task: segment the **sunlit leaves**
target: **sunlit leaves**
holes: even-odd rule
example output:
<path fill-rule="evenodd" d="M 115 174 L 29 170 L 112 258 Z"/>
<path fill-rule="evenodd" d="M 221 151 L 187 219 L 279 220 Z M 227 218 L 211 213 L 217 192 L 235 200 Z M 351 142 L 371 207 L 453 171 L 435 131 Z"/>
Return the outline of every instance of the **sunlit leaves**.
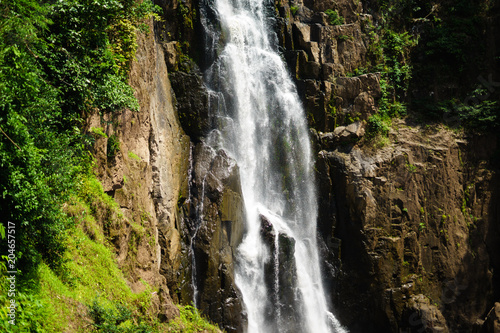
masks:
<path fill-rule="evenodd" d="M 140 5 L 133 0 L 60 0 L 56 1 L 20 0 L 0 1 L 0 221 L 4 224 L 10 221 L 16 223 L 19 267 L 26 271 L 33 269 L 42 258 L 50 265 L 57 265 L 64 250 L 61 240 L 65 232 L 71 225 L 71 221 L 62 211 L 63 204 L 73 192 L 77 190 L 79 176 L 88 160 L 88 139 L 78 130 L 82 123 L 82 115 L 90 111 L 114 112 L 127 108 L 137 110 L 138 106 L 127 80 L 128 65 L 135 54 L 135 34 L 141 18 L 149 15 L 147 9 L 153 8 L 151 1 L 144 1 L 147 5 Z M 127 23 L 124 29 L 117 29 L 123 22 Z"/>

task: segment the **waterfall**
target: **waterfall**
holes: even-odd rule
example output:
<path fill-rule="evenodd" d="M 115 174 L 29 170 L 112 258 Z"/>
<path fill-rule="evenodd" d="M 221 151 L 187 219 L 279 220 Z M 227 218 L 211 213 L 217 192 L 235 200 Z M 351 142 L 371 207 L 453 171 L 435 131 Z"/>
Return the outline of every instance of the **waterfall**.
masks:
<path fill-rule="evenodd" d="M 345 332 L 337 320 L 328 310 L 321 277 L 316 235 L 317 203 L 313 171 L 313 160 L 307 123 L 295 86 L 277 49 L 278 42 L 271 26 L 274 8 L 273 3 L 260 0 L 206 0 L 201 9 L 201 19 L 206 31 L 208 48 L 211 58 L 205 77 L 206 84 L 219 101 L 211 106 L 219 121 L 219 144 L 235 159 L 239 167 L 247 220 L 245 235 L 236 255 L 236 284 L 241 291 L 248 318 L 248 332 Z"/>

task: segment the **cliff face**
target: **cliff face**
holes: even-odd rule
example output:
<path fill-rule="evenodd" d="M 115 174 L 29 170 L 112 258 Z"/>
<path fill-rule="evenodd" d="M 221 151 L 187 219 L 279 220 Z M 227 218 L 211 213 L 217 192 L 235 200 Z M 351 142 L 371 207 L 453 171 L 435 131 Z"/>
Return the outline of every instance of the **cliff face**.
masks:
<path fill-rule="evenodd" d="M 406 331 L 417 332 L 424 329 L 447 332 L 493 331 L 498 325 L 498 306 L 490 311 L 495 301 L 499 301 L 500 239 L 500 218 L 497 206 L 499 182 L 496 166 L 491 162 L 498 140 L 493 136 L 470 136 L 439 126 L 418 125 L 409 120 L 394 120 L 384 147 L 379 147 L 365 136 L 367 119 L 378 111 L 382 91 L 380 72 L 357 75 L 360 68 L 367 67 L 369 47 L 377 40 L 368 29 L 373 20 L 358 1 L 334 1 L 276 2 L 276 24 L 279 41 L 304 103 L 317 153 L 317 179 L 320 205 L 318 230 L 328 295 L 341 321 L 354 332 Z M 140 112 L 125 111 L 113 117 L 95 115 L 88 120 L 88 129 L 101 126 L 109 138 L 98 137 L 95 147 L 99 175 L 108 194 L 113 196 L 129 219 L 142 227 L 116 226 L 108 231 L 115 245 L 119 263 L 128 273 L 130 285 L 138 291 L 143 289 L 142 280 L 161 288 L 154 302 L 161 316 L 167 319 L 177 315 L 171 301 L 189 303 L 195 298 L 198 308 L 228 331 L 242 331 L 245 319 L 240 295 L 234 281 L 234 253 L 243 233 L 244 214 L 237 167 L 224 151 L 210 148 L 206 138 L 214 124 L 208 109 L 210 99 L 193 58 L 203 65 L 198 3 L 189 1 L 159 2 L 166 20 L 155 24 L 154 33 L 139 36 L 137 59 L 132 66 L 130 80 L 140 104 Z M 333 25 L 325 10 L 334 9 L 344 20 L 343 24 Z M 119 149 L 112 145 L 111 137 L 119 139 Z"/>
<path fill-rule="evenodd" d="M 150 26 L 151 34 L 138 34 L 137 61 L 133 62 L 130 74 L 130 83 L 140 104 L 140 112 L 125 111 L 114 116 L 96 114 L 88 118 L 87 131 L 100 127 L 107 136 L 97 136 L 93 151 L 97 162 L 97 172 L 105 191 L 117 201 L 125 215 L 134 224 L 108 227 L 108 235 L 115 246 L 119 264 L 125 272 L 134 291 L 139 292 L 145 288 L 143 281 L 161 291 L 152 300 L 157 308 L 153 311 L 166 321 L 179 314 L 173 303 L 191 304 L 196 296 L 196 305 L 215 322 L 225 327 L 227 331 L 242 331 L 243 311 L 238 291 L 234 284 L 233 253 L 241 239 L 243 231 L 243 210 L 237 165 L 222 150 L 216 151 L 203 143 L 203 137 L 212 127 L 207 116 L 208 95 L 201 78 L 201 74 L 192 60 L 182 53 L 181 42 L 193 41 L 192 27 L 183 20 L 182 10 L 187 10 L 187 15 L 195 15 L 191 3 L 176 3 L 162 4 L 167 20 Z M 184 40 L 170 40 L 182 35 Z"/>
<path fill-rule="evenodd" d="M 371 138 L 365 138 L 366 120 L 378 111 L 381 94 L 380 73 L 372 73 L 356 76 L 356 68 L 368 68 L 368 53 L 376 40 L 367 27 L 374 22 L 373 17 L 365 13 L 361 4 L 349 1 L 335 2 L 291 3 L 283 1 L 277 3 L 279 38 L 303 100 L 316 144 L 320 208 L 319 236 L 323 241 L 324 272 L 331 291 L 331 299 L 340 318 L 353 332 L 404 331 L 436 330 L 455 332 L 470 332 L 474 328 L 479 330 L 489 310 L 498 299 L 498 285 L 499 243 L 498 187 L 497 167 L 491 162 L 496 149 L 496 136 L 459 134 L 441 126 L 416 124 L 411 120 L 394 120 L 387 141 L 381 145 Z M 325 13 L 328 9 L 336 10 L 345 20 L 343 25 L 332 25 Z"/>
<path fill-rule="evenodd" d="M 376 327 L 390 327 L 392 332 L 401 329 L 417 330 L 423 327 L 441 327 L 446 331 L 471 331 L 477 319 L 483 318 L 496 299 L 495 286 L 497 278 L 493 273 L 498 264 L 498 212 L 496 206 L 498 182 L 496 174 L 486 162 L 489 153 L 484 149 L 481 153 L 476 147 L 483 144 L 460 136 L 442 128 L 427 130 L 420 126 L 412 127 L 400 120 L 391 134 L 391 141 L 396 142 L 376 151 L 371 151 L 358 146 L 347 146 L 321 150 L 318 162 L 326 172 L 322 175 L 331 185 L 329 194 L 336 208 L 334 228 L 336 237 L 342 239 L 342 272 L 339 276 L 338 285 L 333 287 L 341 318 L 351 321 L 351 325 L 369 331 L 362 323 L 376 323 Z M 360 313 L 360 307 L 371 310 Z"/>
<path fill-rule="evenodd" d="M 89 130 L 100 127 L 108 136 L 96 139 L 93 152 L 97 162 L 97 172 L 105 191 L 115 199 L 128 220 L 133 221 L 134 225 L 123 225 L 111 227 L 108 235 L 115 246 L 119 264 L 127 274 L 129 283 L 135 292 L 141 292 L 145 287 L 142 280 L 161 291 L 153 296 L 160 318 L 171 319 L 179 313 L 172 302 L 171 291 L 177 282 L 179 268 L 182 262 L 180 230 L 178 226 L 177 203 L 179 196 L 187 196 L 190 141 L 180 126 L 174 102 L 162 48 L 155 42 L 153 34 L 138 34 L 137 60 L 131 66 L 130 81 L 140 105 L 140 112 L 133 112 L 127 110 L 113 116 L 96 114 L 89 118 L 87 126 Z"/>

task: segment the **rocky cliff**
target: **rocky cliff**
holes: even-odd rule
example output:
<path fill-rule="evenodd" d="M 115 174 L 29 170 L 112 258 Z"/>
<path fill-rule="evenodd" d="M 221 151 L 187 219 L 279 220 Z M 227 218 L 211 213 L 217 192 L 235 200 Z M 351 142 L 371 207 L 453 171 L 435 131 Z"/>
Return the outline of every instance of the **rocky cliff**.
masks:
<path fill-rule="evenodd" d="M 171 319 L 179 314 L 172 301 L 172 286 L 177 281 L 179 268 L 182 262 L 181 249 L 181 236 L 178 225 L 177 204 L 179 197 L 188 192 L 187 174 L 189 165 L 190 142 L 179 123 L 162 47 L 155 41 L 153 33 L 138 35 L 137 60 L 132 65 L 130 76 L 130 83 L 140 104 L 140 112 L 126 110 L 118 114 L 95 114 L 88 119 L 87 128 L 91 132 L 96 128 L 101 128 L 106 135 L 98 137 L 94 145 L 94 153 L 97 163 L 97 172 L 105 191 L 119 204 L 124 215 L 131 224 L 111 226 L 107 232 L 115 247 L 119 264 L 128 274 L 129 283 L 137 293 L 145 288 L 143 281 L 160 290 L 154 302 L 158 307 L 159 316 L 165 319 Z"/>
<path fill-rule="evenodd" d="M 303 101 L 317 154 L 316 166 L 320 208 L 318 226 L 324 273 L 330 300 L 341 321 L 354 332 L 471 332 L 496 332 L 498 325 L 499 278 L 500 228 L 497 204 L 499 183 L 497 167 L 492 161 L 498 139 L 493 135 L 471 135 L 439 125 L 414 122 L 414 117 L 394 120 L 386 138 L 381 141 L 367 134 L 367 120 L 378 113 L 383 92 L 380 73 L 361 70 L 369 67 L 371 46 L 379 40 L 370 27 L 377 23 L 377 13 L 358 1 L 277 1 L 274 5 L 276 30 L 279 43 Z M 108 194 L 113 196 L 129 219 L 142 227 L 116 226 L 108 231 L 116 247 L 119 263 L 130 272 L 128 281 L 137 290 L 142 290 L 141 280 L 162 288 L 155 303 L 166 320 L 176 315 L 171 301 L 186 303 L 195 302 L 202 312 L 229 331 L 242 331 L 245 324 L 244 308 L 234 280 L 234 254 L 244 229 L 244 217 L 237 167 L 224 151 L 212 148 L 207 143 L 214 125 L 209 112 L 210 96 L 204 86 L 199 67 L 204 68 L 202 32 L 198 3 L 189 1 L 158 1 L 164 12 L 164 21 L 155 23 L 152 34 L 139 37 L 137 61 L 133 63 L 130 80 L 141 106 L 139 113 L 127 111 L 112 117 L 95 115 L 88 120 L 88 129 L 101 127 L 108 136 L 97 139 L 95 149 L 100 177 Z M 118 138 L 119 150 L 113 143 L 111 138 Z"/>
<path fill-rule="evenodd" d="M 317 173 L 320 195 L 319 237 L 324 241 L 323 251 L 325 276 L 331 291 L 330 297 L 340 318 L 353 332 L 409 331 L 469 332 L 480 329 L 494 302 L 498 300 L 498 279 L 499 249 L 498 183 L 497 166 L 491 161 L 497 150 L 497 136 L 455 132 L 442 126 L 415 122 L 413 117 L 394 119 L 387 139 L 383 143 L 366 134 L 368 118 L 379 112 L 382 94 L 380 73 L 359 74 L 358 68 L 370 68 L 370 51 L 378 39 L 369 27 L 377 24 L 377 12 L 358 2 L 281 2 L 277 3 L 277 28 L 281 45 L 302 97 L 318 152 Z M 333 22 L 326 10 L 335 11 L 344 21 Z"/>
<path fill-rule="evenodd" d="M 86 130 L 96 138 L 93 149 L 98 176 L 107 194 L 113 197 L 124 213 L 126 224 L 105 226 L 106 234 L 115 246 L 119 266 L 127 273 L 129 283 L 135 292 L 141 292 L 148 285 L 161 291 L 153 296 L 154 312 L 163 320 L 171 320 L 180 313 L 173 303 L 190 304 L 194 302 L 211 320 L 220 324 L 228 331 L 242 331 L 244 313 L 238 291 L 234 284 L 233 253 L 241 239 L 243 231 L 243 208 L 237 167 L 222 149 L 217 151 L 203 143 L 204 137 L 213 127 L 208 119 L 208 95 L 201 78 L 201 73 L 192 59 L 182 52 L 192 50 L 186 43 L 194 40 L 191 15 L 195 16 L 192 3 L 176 3 L 162 4 L 166 20 L 150 25 L 150 34 L 138 33 L 138 51 L 130 72 L 130 83 L 140 104 L 139 113 L 127 110 L 117 114 L 94 114 L 87 118 Z"/>

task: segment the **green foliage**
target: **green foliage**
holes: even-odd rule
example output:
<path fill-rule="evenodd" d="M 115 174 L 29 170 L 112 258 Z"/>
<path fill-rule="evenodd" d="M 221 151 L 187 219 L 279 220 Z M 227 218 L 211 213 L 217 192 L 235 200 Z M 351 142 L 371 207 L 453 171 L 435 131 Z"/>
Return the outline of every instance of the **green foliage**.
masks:
<path fill-rule="evenodd" d="M 335 105 L 335 101 L 333 97 L 328 103 L 327 106 L 328 111 L 330 115 L 333 119 L 334 120 L 334 124 L 333 128 L 336 128 L 337 126 L 337 121 L 338 111 L 336 106 Z"/>
<path fill-rule="evenodd" d="M 107 156 L 110 157 L 114 157 L 120 149 L 120 143 L 118 137 L 114 134 L 108 138 L 107 145 Z"/>
<path fill-rule="evenodd" d="M 170 332 L 194 333 L 202 331 L 213 332 L 220 332 L 217 326 L 208 322 L 206 319 L 201 316 L 197 309 L 192 306 L 188 305 L 186 306 L 178 306 L 180 311 L 180 320 L 172 323 L 172 327 Z"/>
<path fill-rule="evenodd" d="M 423 113 L 424 117 L 431 120 L 442 119 L 450 126 L 461 126 L 466 129 L 477 132 L 493 131 L 500 127 L 500 108 L 496 99 L 495 101 L 496 96 L 492 96 L 487 90 L 482 87 L 478 87 L 461 101 L 455 98 L 442 101 L 437 101 L 430 99 L 421 99 L 413 102 L 413 106 Z"/>
<path fill-rule="evenodd" d="M 92 127 L 91 130 L 91 132 L 100 136 L 104 138 L 108 138 L 108 137 L 101 127 Z"/>
<path fill-rule="evenodd" d="M 30 332 L 37 333 L 49 333 L 49 331 L 45 329 L 43 323 L 47 315 L 46 303 L 31 294 L 23 292 L 17 292 L 15 298 L 16 302 L 15 325 L 11 325 L 8 321 L 12 319 L 8 315 L 8 306 L 10 303 L 10 298 L 8 298 L 8 288 L 4 273 L 3 271 L 2 274 L 0 292 L 0 305 L 3 305 L 0 309 L 0 330 L 5 332 L 20 333 Z"/>
<path fill-rule="evenodd" d="M 447 125 L 455 127 L 461 126 L 472 131 L 495 131 L 499 126 L 497 101 L 499 96 L 498 92 L 487 86 L 492 96 L 474 89 L 483 74 L 497 73 L 493 65 L 494 57 L 487 49 L 490 37 L 487 28 L 491 23 L 489 19 L 495 15 L 496 7 L 492 6 L 493 2 L 458 0 L 449 2 L 441 2 L 439 9 L 434 11 L 427 21 L 419 23 L 419 29 L 421 36 L 418 47 L 414 51 L 414 77 L 412 90 L 418 92 L 418 98 L 413 101 L 413 108 L 418 111 L 421 118 L 433 121 L 444 121 Z M 430 94 L 440 90 L 439 94 Z M 446 88 L 453 85 L 453 89 Z"/>
<path fill-rule="evenodd" d="M 354 39 L 353 38 L 352 36 L 345 35 L 341 35 L 337 37 L 337 40 L 340 41 L 345 41 L 350 39 Z"/>
<path fill-rule="evenodd" d="M 381 24 L 376 27 L 370 23 L 367 32 L 371 39 L 371 43 L 369 47 L 368 54 L 370 61 L 370 66 L 369 71 L 377 71 L 381 72 L 381 78 L 380 82 L 381 92 L 381 96 L 378 101 L 379 113 L 370 117 L 368 121 L 368 137 L 387 136 L 391 123 L 391 118 L 405 116 L 407 112 L 406 106 L 404 103 L 411 78 L 412 78 L 412 67 L 410 61 L 410 56 L 412 49 L 418 44 L 418 38 L 410 34 L 404 30 L 404 24 L 401 28 L 394 20 L 393 11 L 400 11 L 402 6 L 406 6 L 403 1 L 379 1 L 378 3 L 380 10 L 384 10 L 381 20 Z"/>
<path fill-rule="evenodd" d="M 293 16 L 295 16 L 299 8 L 297 7 L 299 6 L 291 6 L 290 9 Z"/>
<path fill-rule="evenodd" d="M 418 0 L 376 0 L 372 7 L 376 8 L 382 15 L 381 20 L 383 25 L 391 26 L 399 30 L 405 29 L 410 25 L 416 22 L 435 21 L 436 19 L 433 13 L 438 9 L 431 3 Z"/>
<path fill-rule="evenodd" d="M 454 76 L 463 72 L 468 65 L 468 62 L 475 60 L 471 58 L 471 51 L 481 49 L 481 19 L 483 10 L 479 2 L 473 2 L 465 0 L 459 0 L 447 3 L 441 5 L 444 7 L 439 10 L 440 18 L 437 17 L 437 11 L 433 12 L 434 20 L 429 20 L 422 26 L 423 34 L 423 40 L 418 55 L 423 63 L 427 65 L 427 68 L 423 66 L 420 69 L 427 75 L 436 75 L 436 71 L 439 73 L 446 73 Z"/>
<path fill-rule="evenodd" d="M 135 160 L 139 162 L 141 161 L 141 158 L 136 154 L 132 151 L 129 151 L 128 155 L 130 158 Z"/>
<path fill-rule="evenodd" d="M 187 6 L 181 1 L 179 1 L 178 11 L 180 16 L 182 17 L 182 20 L 184 28 L 193 30 L 194 26 L 193 22 L 196 18 L 196 12 Z"/>
<path fill-rule="evenodd" d="M 325 12 L 326 15 L 328 15 L 329 23 L 333 25 L 340 25 L 344 24 L 344 19 L 338 12 L 338 10 L 328 9 Z"/>
<path fill-rule="evenodd" d="M 83 114 L 97 109 L 110 112 L 126 108 L 137 110 L 138 106 L 127 80 L 128 65 L 135 54 L 135 33 L 141 19 L 151 14 L 152 4 L 149 0 L 139 3 L 133 0 L 68 0 L 56 1 L 13 0 L 0 2 L 0 194 L 0 220 L 4 224 L 10 221 L 16 224 L 16 242 L 17 266 L 23 273 L 23 278 L 29 278 L 31 272 L 36 272 L 37 265 L 44 259 L 52 268 L 60 265 L 65 246 L 63 241 L 68 230 L 73 227 L 73 220 L 62 211 L 63 204 L 79 189 L 81 179 L 80 174 L 88 172 L 90 165 L 88 150 L 89 139 L 80 132 Z"/>
<path fill-rule="evenodd" d="M 374 137 L 377 135 L 387 136 L 388 133 L 390 128 L 390 121 L 387 117 L 383 117 L 379 114 L 374 114 L 376 115 L 372 115 L 368 120 L 368 122 L 367 133 L 368 137 Z"/>
<path fill-rule="evenodd" d="M 415 165 L 408 163 L 405 165 L 408 172 L 413 173 L 417 172 L 417 167 Z"/>
<path fill-rule="evenodd" d="M 412 74 L 412 67 L 410 64 L 410 51 L 417 45 L 418 40 L 406 32 L 400 33 L 394 31 L 389 28 L 379 28 L 377 32 L 379 38 L 373 40 L 369 50 L 369 54 L 375 70 L 381 71 L 386 79 L 386 83 L 391 88 L 385 88 L 392 90 L 394 95 L 399 99 L 403 99 L 406 94 Z"/>
<path fill-rule="evenodd" d="M 466 127 L 473 130 L 486 131 L 500 127 L 500 110 L 497 101 L 489 100 L 488 97 L 489 95 L 485 89 L 478 88 L 473 93 L 471 97 L 466 100 L 467 104 L 459 104 L 455 106 L 455 112 L 457 112 L 461 122 Z"/>
<path fill-rule="evenodd" d="M 132 312 L 126 307 L 119 303 L 108 306 L 101 304 L 98 300 L 94 300 L 91 306 L 89 306 L 89 312 L 90 316 L 93 321 L 93 326 L 97 332 L 114 333 L 148 333 L 157 332 L 159 331 L 144 323 L 135 324 Z"/>

